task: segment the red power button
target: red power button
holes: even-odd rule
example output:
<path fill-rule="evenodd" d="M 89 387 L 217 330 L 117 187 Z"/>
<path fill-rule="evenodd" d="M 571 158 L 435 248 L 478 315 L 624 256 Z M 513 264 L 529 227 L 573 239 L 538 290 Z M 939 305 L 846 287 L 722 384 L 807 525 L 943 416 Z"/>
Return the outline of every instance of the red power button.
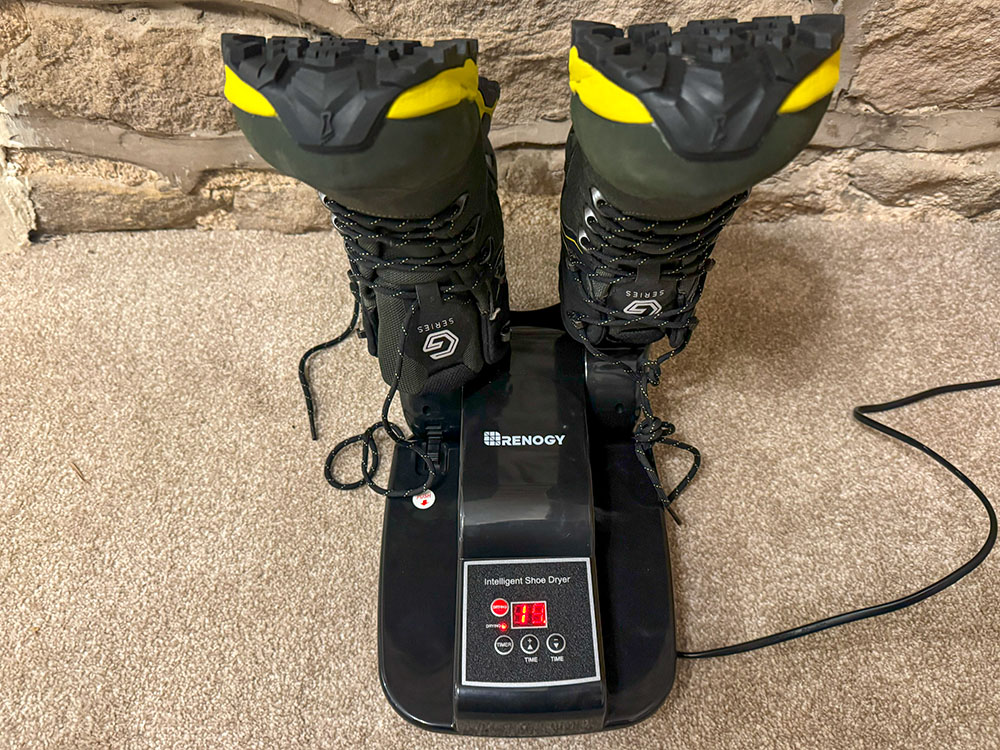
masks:
<path fill-rule="evenodd" d="M 501 617 L 507 614 L 509 610 L 509 604 L 505 599 L 497 598 L 491 604 L 491 610 L 494 615 Z"/>

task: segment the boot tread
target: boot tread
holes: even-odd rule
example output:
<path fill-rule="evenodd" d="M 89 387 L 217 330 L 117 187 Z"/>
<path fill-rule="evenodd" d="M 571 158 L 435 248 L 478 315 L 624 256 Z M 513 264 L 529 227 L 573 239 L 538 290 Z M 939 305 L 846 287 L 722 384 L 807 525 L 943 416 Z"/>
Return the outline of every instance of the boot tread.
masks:
<path fill-rule="evenodd" d="M 743 23 L 731 18 L 692 21 L 678 31 L 663 23 L 633 25 L 625 31 L 609 24 L 574 20 L 571 39 L 580 58 L 622 89 L 638 97 L 673 150 L 685 158 L 700 160 L 749 156 L 772 125 L 786 99 L 795 87 L 839 50 L 844 34 L 844 16 L 833 14 L 803 15 L 797 24 L 789 16 L 759 17 Z"/>
<path fill-rule="evenodd" d="M 236 34 L 222 34 L 222 52 L 225 65 L 245 83 L 262 94 L 274 108 L 279 119 L 298 144 L 311 150 L 338 151 L 363 149 L 374 140 L 394 100 L 404 91 L 446 70 L 462 67 L 467 60 L 476 61 L 478 49 L 475 39 L 440 40 L 429 47 L 412 40 L 384 40 L 372 45 L 363 40 L 322 36 L 318 40 L 296 37 L 265 37 Z"/>

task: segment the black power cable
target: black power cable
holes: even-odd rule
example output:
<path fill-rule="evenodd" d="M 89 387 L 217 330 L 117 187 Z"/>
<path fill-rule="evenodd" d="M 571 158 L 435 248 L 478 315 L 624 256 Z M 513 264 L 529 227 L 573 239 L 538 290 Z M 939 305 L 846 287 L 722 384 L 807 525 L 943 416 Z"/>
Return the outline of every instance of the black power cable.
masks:
<path fill-rule="evenodd" d="M 882 404 L 856 406 L 852 416 L 862 424 L 920 450 L 955 476 L 973 492 L 986 510 L 989 520 L 989 532 L 985 541 L 977 553 L 963 565 L 939 580 L 913 593 L 885 603 L 865 607 L 816 621 L 809 624 L 740 643 L 701 651 L 679 651 L 678 657 L 692 659 L 714 657 L 746 652 L 770 646 L 852 622 L 893 612 L 920 602 L 942 591 L 968 575 L 986 559 L 995 544 L 997 533 L 997 517 L 991 502 L 979 487 L 960 470 L 938 453 L 913 437 L 892 428 L 866 415 L 887 412 L 943 394 L 1000 386 L 1000 378 L 938 387 Z"/>

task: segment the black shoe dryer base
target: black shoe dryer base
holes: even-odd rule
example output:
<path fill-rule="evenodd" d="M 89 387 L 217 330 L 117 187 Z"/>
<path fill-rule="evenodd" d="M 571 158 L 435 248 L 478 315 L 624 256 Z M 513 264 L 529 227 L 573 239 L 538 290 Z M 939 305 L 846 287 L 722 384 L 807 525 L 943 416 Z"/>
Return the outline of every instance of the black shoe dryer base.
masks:
<path fill-rule="evenodd" d="M 381 682 L 389 702 L 403 717 L 425 729 L 466 734 L 525 736 L 588 732 L 639 722 L 658 708 L 672 688 L 676 661 L 671 580 L 663 510 L 636 455 L 631 433 L 635 410 L 634 383 L 619 370 L 592 359 L 559 326 L 558 312 L 552 309 L 516 315 L 509 360 L 459 395 L 403 401 L 408 421 L 443 471 L 431 497 L 387 501 L 385 510 L 379 596 L 379 661 Z M 427 474 L 422 462 L 411 450 L 396 449 L 390 480 L 392 489 L 420 486 Z"/>

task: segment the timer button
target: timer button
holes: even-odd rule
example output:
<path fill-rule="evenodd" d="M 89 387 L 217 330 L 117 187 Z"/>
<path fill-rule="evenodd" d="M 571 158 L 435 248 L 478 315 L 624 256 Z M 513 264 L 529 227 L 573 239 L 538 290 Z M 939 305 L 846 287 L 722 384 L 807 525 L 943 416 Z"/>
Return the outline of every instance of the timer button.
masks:
<path fill-rule="evenodd" d="M 534 654 L 538 649 L 540 644 L 538 638 L 534 635 L 529 634 L 522 637 L 520 644 L 522 651 L 527 654 Z"/>
<path fill-rule="evenodd" d="M 549 635 L 546 641 L 546 645 L 549 651 L 554 654 L 559 654 L 565 649 L 566 643 L 564 637 L 560 634 L 554 633 Z"/>
<path fill-rule="evenodd" d="M 490 607 L 493 614 L 499 617 L 505 616 L 509 610 L 509 603 L 504 599 L 498 598 L 493 600 Z"/>
<path fill-rule="evenodd" d="M 503 656 L 510 654 L 513 651 L 514 643 L 511 637 L 506 635 L 502 635 L 495 640 L 494 647 L 497 653 Z"/>

